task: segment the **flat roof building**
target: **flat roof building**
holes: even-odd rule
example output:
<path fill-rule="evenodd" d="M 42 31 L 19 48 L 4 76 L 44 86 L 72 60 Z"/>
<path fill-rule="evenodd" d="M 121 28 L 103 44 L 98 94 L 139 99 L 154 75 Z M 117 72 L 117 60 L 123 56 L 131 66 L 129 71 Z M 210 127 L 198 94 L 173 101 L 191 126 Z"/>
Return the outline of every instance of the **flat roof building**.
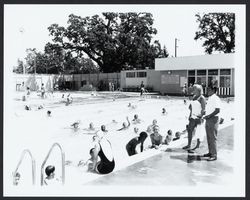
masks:
<path fill-rule="evenodd" d="M 157 91 L 163 94 L 169 94 L 175 95 L 182 94 L 185 82 L 189 88 L 191 86 L 195 83 L 201 84 L 203 86 L 203 90 L 206 95 L 207 89 L 212 80 L 216 80 L 219 89 L 218 92 L 219 95 L 228 96 L 234 96 L 234 53 L 230 53 L 228 54 L 215 54 L 207 55 L 191 56 L 179 57 L 157 58 L 155 60 L 155 70 L 130 70 L 121 72 L 121 87 L 124 88 L 139 86 L 142 80 L 144 82 L 145 86 L 150 88 L 154 91 Z"/>

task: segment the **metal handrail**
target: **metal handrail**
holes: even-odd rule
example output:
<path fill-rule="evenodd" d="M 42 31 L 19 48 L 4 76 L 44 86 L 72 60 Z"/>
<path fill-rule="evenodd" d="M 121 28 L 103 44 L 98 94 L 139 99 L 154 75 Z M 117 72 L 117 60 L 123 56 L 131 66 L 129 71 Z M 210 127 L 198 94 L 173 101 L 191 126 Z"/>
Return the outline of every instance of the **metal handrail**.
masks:
<path fill-rule="evenodd" d="M 46 163 L 48 159 L 48 158 L 50 155 L 55 146 L 58 146 L 61 152 L 62 164 L 62 184 L 66 183 L 65 182 L 65 155 L 60 144 L 56 143 L 54 143 L 50 149 L 41 166 L 41 186 L 42 184 L 43 186 L 44 180 L 43 174 L 44 166 Z"/>
<path fill-rule="evenodd" d="M 13 184 L 15 180 L 15 176 L 18 170 L 19 166 L 20 166 L 25 155 L 27 153 L 29 154 L 32 162 L 32 182 L 34 186 L 35 182 L 35 161 L 30 151 L 31 150 L 26 149 L 24 150 L 23 151 L 21 155 L 21 157 L 15 170 L 13 173 Z"/>

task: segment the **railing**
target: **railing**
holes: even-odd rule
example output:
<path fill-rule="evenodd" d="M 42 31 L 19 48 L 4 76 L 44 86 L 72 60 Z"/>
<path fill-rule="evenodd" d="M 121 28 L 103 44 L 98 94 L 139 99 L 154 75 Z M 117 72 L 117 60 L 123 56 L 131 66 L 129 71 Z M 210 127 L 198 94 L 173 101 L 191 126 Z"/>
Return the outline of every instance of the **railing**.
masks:
<path fill-rule="evenodd" d="M 44 169 L 44 165 L 45 165 L 51 153 L 54 148 L 54 147 L 58 146 L 61 152 L 62 164 L 62 184 L 66 183 L 65 182 L 65 155 L 63 151 L 61 146 L 57 143 L 54 143 L 50 149 L 44 161 L 41 166 L 41 185 L 45 184 L 44 183 L 44 174 L 43 176 L 44 172 L 43 174 Z"/>
<path fill-rule="evenodd" d="M 13 174 L 13 183 L 14 185 L 15 178 L 16 172 L 17 174 L 18 169 L 21 164 L 24 157 L 27 152 L 30 156 L 32 164 L 32 182 L 34 186 L 35 182 L 35 161 L 31 153 L 28 149 L 26 149 L 24 150 L 23 151 L 21 155 L 21 157 L 15 170 Z"/>

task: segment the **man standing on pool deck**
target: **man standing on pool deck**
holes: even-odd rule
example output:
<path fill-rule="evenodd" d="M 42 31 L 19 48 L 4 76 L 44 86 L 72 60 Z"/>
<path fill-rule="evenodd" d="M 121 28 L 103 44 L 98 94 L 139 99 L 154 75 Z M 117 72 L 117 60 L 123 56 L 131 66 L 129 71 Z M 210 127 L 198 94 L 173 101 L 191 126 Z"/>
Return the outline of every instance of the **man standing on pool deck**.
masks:
<path fill-rule="evenodd" d="M 140 93 L 141 91 L 140 96 L 144 95 L 143 94 L 145 89 L 144 88 L 144 84 L 142 80 L 140 87 Z"/>
<path fill-rule="evenodd" d="M 213 161 L 217 160 L 217 136 L 219 121 L 219 117 L 218 115 L 220 111 L 220 100 L 218 96 L 216 94 L 217 90 L 217 86 L 211 85 L 212 86 L 208 87 L 208 96 L 209 96 L 206 108 L 206 114 L 204 117 L 204 119 L 206 119 L 205 127 L 206 131 L 207 139 L 209 153 L 202 155 L 205 157 L 209 157 L 207 161 Z"/>

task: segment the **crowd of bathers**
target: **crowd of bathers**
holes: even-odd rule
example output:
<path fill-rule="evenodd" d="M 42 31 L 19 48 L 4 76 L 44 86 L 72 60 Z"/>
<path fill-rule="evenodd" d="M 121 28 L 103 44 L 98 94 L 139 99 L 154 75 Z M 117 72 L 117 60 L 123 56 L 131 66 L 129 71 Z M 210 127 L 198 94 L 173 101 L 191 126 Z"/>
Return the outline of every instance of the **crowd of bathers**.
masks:
<path fill-rule="evenodd" d="M 134 132 L 136 136 L 128 141 L 124 148 L 129 156 L 133 156 L 142 152 L 148 149 L 158 149 L 165 145 L 169 145 L 173 142 L 175 142 L 181 138 L 184 134 L 188 133 L 188 145 L 182 148 L 191 153 L 197 148 L 198 148 L 201 142 L 201 138 L 197 136 L 197 145 L 191 150 L 191 142 L 195 131 L 206 119 L 206 126 L 213 126 L 213 130 L 206 129 L 207 135 L 212 131 L 216 131 L 210 134 L 217 134 L 217 129 L 215 125 L 223 120 L 218 121 L 219 119 L 217 115 L 219 111 L 219 98 L 213 96 L 216 92 L 216 88 L 211 88 L 211 96 L 216 99 L 212 103 L 217 105 L 210 105 L 210 97 L 209 100 L 208 107 L 205 111 L 206 101 L 202 93 L 202 89 L 199 85 L 195 85 L 194 90 L 194 96 L 189 106 L 190 112 L 189 123 L 183 131 L 177 131 L 174 135 L 171 129 L 168 130 L 166 135 L 164 137 L 160 132 L 160 127 L 155 118 L 149 126 L 145 127 L 145 130 L 139 131 L 139 127 L 134 127 Z M 112 145 L 107 136 L 109 132 L 103 124 L 99 130 L 96 130 L 92 121 L 86 130 L 90 131 L 93 135 L 92 142 L 92 148 L 89 150 L 90 158 L 85 161 L 84 160 L 80 160 L 77 165 L 80 166 L 87 166 L 88 171 L 101 174 L 107 174 L 112 172 L 115 167 L 115 158 L 112 149 Z M 126 121 L 122 123 L 122 127 L 115 131 L 123 131 L 129 129 L 132 123 L 133 125 L 140 124 L 144 121 L 139 118 L 139 114 L 135 114 L 131 122 L 127 116 Z M 46 185 L 54 179 L 55 167 L 50 165 L 45 168 L 45 172 L 47 176 L 45 179 Z M 209 157 L 209 161 L 217 160 L 216 147 L 216 139 L 211 139 L 214 146 L 205 156 Z M 79 120 L 70 125 L 74 130 L 78 130 L 81 122 Z M 138 105 L 133 105 L 129 102 L 128 107 L 130 109 L 136 109 Z M 168 115 L 166 108 L 162 108 L 161 115 Z M 145 145 L 145 141 L 148 137 L 150 140 L 150 145 Z M 209 125 L 211 117 L 216 117 L 216 122 L 212 121 Z M 51 116 L 51 111 L 48 111 L 46 115 Z M 186 105 L 188 101 L 184 100 L 184 104 Z M 117 123 L 114 119 L 111 123 Z M 20 173 L 16 177 L 20 179 Z M 205 115 L 206 112 L 211 114 L 209 115 Z M 66 164 L 70 164 L 69 160 Z M 141 88 L 145 87 L 142 84 Z M 212 110 L 214 108 L 216 112 Z M 62 98 L 64 98 L 63 94 Z M 204 129 L 205 131 L 205 124 Z"/>

